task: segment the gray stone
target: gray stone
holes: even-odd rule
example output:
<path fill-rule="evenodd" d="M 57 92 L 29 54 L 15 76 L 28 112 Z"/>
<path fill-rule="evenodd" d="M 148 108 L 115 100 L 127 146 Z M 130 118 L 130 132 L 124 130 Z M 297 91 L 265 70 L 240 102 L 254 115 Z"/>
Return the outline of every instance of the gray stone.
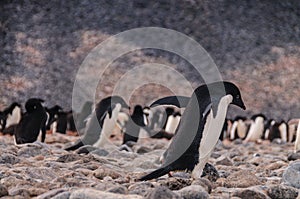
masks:
<path fill-rule="evenodd" d="M 47 192 L 43 194 L 38 196 L 37 199 L 49 199 L 61 193 L 63 193 L 67 191 L 68 190 L 64 188 L 60 188 L 58 189 L 54 189 Z"/>
<path fill-rule="evenodd" d="M 71 193 L 70 198 L 71 199 L 129 199 L 127 198 L 134 199 L 140 199 L 144 198 L 142 196 L 134 195 L 127 195 L 117 194 L 101 191 L 96 190 L 88 188 L 84 188 L 86 189 L 78 189 Z"/>
<path fill-rule="evenodd" d="M 202 186 L 205 190 L 206 192 L 211 193 L 212 189 L 212 184 L 208 179 L 204 178 L 199 178 L 201 179 L 197 179 L 191 183 L 193 184 L 191 185 L 198 185 Z"/>
<path fill-rule="evenodd" d="M 296 152 L 298 153 L 293 153 L 289 154 L 287 159 L 290 161 L 292 161 L 300 159 L 300 152 Z"/>
<path fill-rule="evenodd" d="M 60 193 L 51 198 L 52 199 L 69 199 L 69 198 L 71 194 L 70 192 L 64 192 Z"/>
<path fill-rule="evenodd" d="M 286 184 L 294 187 L 300 189 L 300 161 L 296 161 L 289 164 L 289 165 L 284 171 L 282 178 L 284 183 Z"/>
<path fill-rule="evenodd" d="M 100 156 L 106 156 L 110 153 L 104 149 L 97 149 L 92 151 L 89 153 L 94 154 Z"/>
<path fill-rule="evenodd" d="M 80 155 L 76 154 L 75 154 L 69 153 L 71 154 L 66 154 L 61 156 L 55 161 L 60 162 L 66 163 L 76 161 L 80 159 Z"/>
<path fill-rule="evenodd" d="M 160 187 L 156 187 L 155 189 L 148 193 L 148 196 L 147 194 L 146 199 L 180 199 L 183 197 L 181 197 L 177 194 L 173 192 L 169 189 L 168 188 L 163 186 L 158 186 Z"/>
<path fill-rule="evenodd" d="M 14 196 L 22 196 L 24 198 L 31 198 L 30 195 L 30 193 L 27 189 L 23 188 L 11 188 L 13 189 L 9 190 L 9 195 Z"/>
<path fill-rule="evenodd" d="M 208 199 L 209 197 L 209 195 L 202 186 L 198 185 L 193 185 L 186 187 L 178 191 L 175 192 L 183 198 L 186 199 Z"/>
<path fill-rule="evenodd" d="M 3 153 L 5 154 L 1 154 L 0 160 L 0 164 L 11 164 L 13 165 L 20 162 L 20 159 L 14 155 L 7 153 Z"/>
<path fill-rule="evenodd" d="M 267 192 L 269 196 L 273 199 L 296 199 L 298 195 L 299 190 L 298 190 L 294 188 L 289 186 L 280 185 L 277 185 L 270 187 Z"/>
<path fill-rule="evenodd" d="M 117 186 L 114 186 L 106 190 L 108 192 L 120 194 L 127 194 L 128 192 L 127 188 L 125 186 L 119 185 L 115 185 Z"/>
<path fill-rule="evenodd" d="M 148 192 L 154 189 L 154 185 L 150 182 L 137 182 L 133 184 L 128 187 L 129 194 L 135 194 L 143 196 L 146 196 Z"/>

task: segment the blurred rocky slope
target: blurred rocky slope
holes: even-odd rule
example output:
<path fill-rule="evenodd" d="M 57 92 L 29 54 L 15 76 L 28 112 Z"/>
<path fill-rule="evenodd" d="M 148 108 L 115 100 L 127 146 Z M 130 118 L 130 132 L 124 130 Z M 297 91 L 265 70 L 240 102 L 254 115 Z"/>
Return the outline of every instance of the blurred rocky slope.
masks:
<path fill-rule="evenodd" d="M 76 74 L 79 67 L 89 52 L 101 42 L 110 36 L 132 28 L 152 26 L 173 29 L 188 35 L 200 43 L 208 52 L 217 64 L 224 79 L 232 81 L 238 84 L 242 91 L 243 97 L 248 109 L 247 114 L 262 112 L 271 117 L 287 119 L 291 117 L 299 117 L 300 69 L 300 47 L 300 4 L 296 1 L 207 1 L 179 0 L 171 1 L 165 0 L 155 1 L 93 1 L 85 0 L 63 1 L 56 0 L 52 1 L 4 0 L 0 2 L 0 95 L 0 107 L 6 106 L 13 100 L 24 102 L 28 97 L 37 96 L 47 99 L 49 105 L 57 104 L 70 108 L 72 99 L 72 89 Z M 122 57 L 115 61 L 106 72 L 105 81 L 102 81 L 97 96 L 100 98 L 111 93 L 117 80 L 133 65 L 156 62 L 169 65 L 177 69 L 187 77 L 195 86 L 200 84 L 201 80 L 195 76 L 191 66 L 179 57 L 164 52 L 149 50 L 142 50 Z M 159 86 L 151 85 L 144 89 L 137 89 L 133 96 L 133 101 L 137 103 L 143 103 L 160 95 L 168 94 L 168 90 Z M 231 115 L 240 113 L 237 109 L 232 109 Z M 149 98 L 143 97 L 150 94 Z"/>

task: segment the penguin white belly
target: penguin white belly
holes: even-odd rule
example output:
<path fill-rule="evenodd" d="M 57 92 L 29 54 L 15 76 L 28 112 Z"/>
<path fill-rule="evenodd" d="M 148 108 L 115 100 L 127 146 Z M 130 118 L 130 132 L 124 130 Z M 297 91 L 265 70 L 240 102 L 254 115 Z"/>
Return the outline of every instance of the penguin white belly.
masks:
<path fill-rule="evenodd" d="M 296 125 L 295 124 L 291 124 L 287 126 L 290 126 L 288 127 L 289 131 L 288 130 L 289 133 L 288 138 L 288 142 L 290 142 L 291 143 L 296 132 Z"/>
<path fill-rule="evenodd" d="M 287 142 L 287 125 L 284 123 L 282 123 L 279 127 L 280 135 L 281 139 L 283 142 Z"/>
<path fill-rule="evenodd" d="M 180 121 L 180 117 L 178 116 L 175 117 L 172 115 L 168 117 L 168 119 L 165 130 L 166 132 L 174 134 L 178 125 Z"/>
<path fill-rule="evenodd" d="M 11 114 L 10 115 L 9 113 L 6 121 L 6 125 L 5 127 L 7 128 L 13 125 L 15 125 L 19 123 L 21 119 L 21 111 L 20 107 L 16 106 L 13 110 Z"/>
<path fill-rule="evenodd" d="M 57 131 L 57 121 L 54 121 L 51 126 L 52 128 L 52 133 L 56 133 Z"/>
<path fill-rule="evenodd" d="M 300 149 L 300 120 L 299 120 L 296 134 L 295 149 L 294 147 L 295 152 L 299 151 Z"/>
<path fill-rule="evenodd" d="M 208 160 L 215 146 L 218 141 L 220 134 L 222 130 L 224 121 L 226 117 L 228 106 L 231 102 L 232 102 L 233 98 L 231 95 L 227 95 L 223 97 L 222 97 L 220 101 L 218 106 L 218 110 L 215 119 L 213 116 L 213 110 L 211 109 L 204 126 L 203 134 L 202 138 L 200 142 L 199 153 L 199 162 L 195 167 L 192 172 L 192 176 L 194 179 L 199 178 L 200 178 L 204 167 Z"/>
<path fill-rule="evenodd" d="M 246 142 L 251 141 L 255 142 L 256 141 L 261 138 L 261 137 L 263 133 L 264 127 L 264 122 L 263 124 L 264 119 L 261 117 L 257 117 L 254 122 L 253 121 L 250 127 L 249 132 L 245 140 Z"/>
<path fill-rule="evenodd" d="M 237 129 L 237 133 L 240 139 L 241 137 L 241 139 L 245 138 L 246 134 L 247 128 L 246 124 L 241 120 L 239 120 L 238 123 Z"/>
<path fill-rule="evenodd" d="M 237 128 L 238 124 L 238 121 L 234 121 L 234 122 L 230 131 L 230 140 L 234 140 L 235 138 L 235 132 Z"/>
<path fill-rule="evenodd" d="M 112 113 L 111 118 L 109 118 L 109 114 L 107 114 L 104 120 L 102 129 L 98 140 L 93 146 L 99 148 L 104 146 L 107 144 L 109 144 L 109 139 L 115 126 L 117 121 L 118 115 L 121 109 L 121 104 L 116 104 L 116 106 L 113 110 Z"/>

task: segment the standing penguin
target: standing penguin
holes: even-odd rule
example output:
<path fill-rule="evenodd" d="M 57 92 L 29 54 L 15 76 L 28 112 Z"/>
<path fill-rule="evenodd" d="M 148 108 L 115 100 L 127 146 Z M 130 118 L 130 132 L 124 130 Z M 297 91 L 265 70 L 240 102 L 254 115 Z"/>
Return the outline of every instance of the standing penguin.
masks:
<path fill-rule="evenodd" d="M 42 131 L 41 141 L 43 142 L 45 141 L 46 133 L 46 127 L 47 115 L 45 110 L 41 103 L 45 101 L 44 100 L 36 98 L 30 98 L 25 104 L 26 113 L 22 116 L 22 117 L 19 124 L 17 125 L 15 133 L 15 143 L 18 144 L 31 143 L 36 141 L 39 135 L 40 131 Z"/>
<path fill-rule="evenodd" d="M 48 118 L 46 124 L 46 129 L 49 130 L 50 130 L 51 125 L 51 123 L 52 125 L 55 120 L 59 111 L 63 109 L 58 105 L 56 105 L 50 108 L 45 107 L 45 109 L 48 115 Z"/>
<path fill-rule="evenodd" d="M 60 111 L 56 114 L 55 119 L 55 121 L 53 123 L 53 133 L 57 133 L 66 134 L 68 123 L 68 112 Z"/>
<path fill-rule="evenodd" d="M 129 107 L 124 100 L 124 99 L 119 96 L 110 96 L 101 100 L 96 106 L 96 108 L 91 114 L 88 118 L 86 125 L 85 132 L 82 138 L 77 141 L 72 145 L 69 147 L 65 148 L 65 150 L 75 150 L 85 145 L 92 145 L 96 143 L 99 139 L 100 136 L 101 138 L 101 133 L 105 120 L 111 118 L 113 108 L 117 108 L 120 106 L 116 106 L 116 104 L 120 104 L 122 108 L 129 108 Z M 110 117 L 105 117 L 108 115 Z"/>
<path fill-rule="evenodd" d="M 249 142 L 250 141 L 255 142 L 263 137 L 265 126 L 264 122 L 266 119 L 266 117 L 262 114 L 256 114 L 251 117 L 251 123 L 250 128 L 248 132 L 247 136 L 245 140 L 245 142 Z"/>
<path fill-rule="evenodd" d="M 165 159 L 161 167 L 149 174 L 141 178 L 140 180 L 148 180 L 159 177 L 175 170 L 187 170 L 192 171 L 192 178 L 201 178 L 202 171 L 210 156 L 214 147 L 218 141 L 226 115 L 229 104 L 233 104 L 245 109 L 245 108 L 239 89 L 233 83 L 227 82 L 216 82 L 210 84 L 199 86 L 193 93 L 188 103 L 189 104 L 179 103 L 181 107 L 186 105 L 186 108 L 183 114 L 173 140 L 167 150 Z M 168 98 L 172 100 L 161 99 L 153 104 L 170 104 L 170 101 L 174 100 L 178 102 L 180 99 L 175 100 L 176 96 Z"/>
<path fill-rule="evenodd" d="M 139 133 L 141 129 L 141 127 L 145 127 L 146 125 L 144 119 L 144 112 L 142 106 L 138 105 L 136 105 L 132 114 L 125 126 L 125 132 L 123 135 L 123 144 L 125 144 L 130 141 L 136 142 L 138 141 Z"/>
<path fill-rule="evenodd" d="M 13 102 L 10 106 L 3 110 L 3 117 L 2 132 L 5 134 L 9 134 L 13 135 L 15 130 L 15 128 L 19 122 L 20 122 L 22 113 L 21 106 L 19 103 L 15 102 Z"/>
<path fill-rule="evenodd" d="M 245 139 L 247 134 L 247 130 L 248 128 L 245 122 L 246 121 L 246 117 L 238 116 L 235 118 L 230 131 L 230 140 L 233 140 L 238 138 L 243 139 Z"/>

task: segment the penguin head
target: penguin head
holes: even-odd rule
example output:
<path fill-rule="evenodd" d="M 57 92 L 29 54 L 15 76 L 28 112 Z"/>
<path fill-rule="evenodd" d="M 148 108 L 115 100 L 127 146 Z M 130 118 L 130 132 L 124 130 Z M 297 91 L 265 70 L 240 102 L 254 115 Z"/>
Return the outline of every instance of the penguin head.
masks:
<path fill-rule="evenodd" d="M 110 99 L 111 102 L 109 103 L 114 104 L 119 103 L 123 109 L 124 108 L 130 109 L 130 107 L 125 101 L 122 97 L 118 96 L 111 96 Z"/>
<path fill-rule="evenodd" d="M 224 82 L 224 86 L 225 88 L 226 94 L 228 94 L 232 95 L 233 99 L 231 103 L 232 104 L 237 106 L 243 109 L 244 110 L 246 110 L 246 108 L 242 99 L 242 98 L 239 88 L 234 84 L 230 82 Z"/>
<path fill-rule="evenodd" d="M 43 99 L 37 98 L 30 98 L 30 100 L 29 98 L 25 104 L 25 108 L 27 112 L 31 112 L 39 108 L 43 108 L 42 104 L 44 101 Z"/>
<path fill-rule="evenodd" d="M 133 114 L 136 114 L 143 115 L 144 113 L 142 106 L 138 105 L 137 104 L 134 108 Z"/>

